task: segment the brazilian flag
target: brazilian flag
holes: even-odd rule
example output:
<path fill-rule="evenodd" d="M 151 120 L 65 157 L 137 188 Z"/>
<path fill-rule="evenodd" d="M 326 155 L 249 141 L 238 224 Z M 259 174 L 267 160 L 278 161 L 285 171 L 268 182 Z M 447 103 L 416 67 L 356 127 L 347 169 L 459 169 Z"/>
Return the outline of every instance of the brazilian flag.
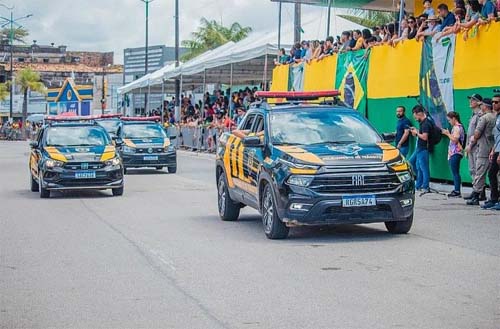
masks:
<path fill-rule="evenodd" d="M 366 116 L 367 112 L 367 82 L 369 59 L 365 50 L 358 50 L 360 51 L 348 52 L 339 54 L 336 73 L 336 81 L 335 85 L 336 89 L 340 91 L 341 95 L 341 100 L 349 106 L 357 110 L 361 113 Z"/>

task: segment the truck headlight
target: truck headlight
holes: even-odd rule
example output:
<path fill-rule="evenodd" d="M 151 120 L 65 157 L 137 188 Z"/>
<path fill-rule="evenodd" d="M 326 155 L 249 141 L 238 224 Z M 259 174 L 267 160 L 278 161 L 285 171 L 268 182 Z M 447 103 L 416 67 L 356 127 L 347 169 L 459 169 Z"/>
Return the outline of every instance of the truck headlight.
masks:
<path fill-rule="evenodd" d="M 292 175 L 287 179 L 288 184 L 302 187 L 306 187 L 310 185 L 314 178 L 313 176 L 297 175 Z"/>
<path fill-rule="evenodd" d="M 47 159 L 45 162 L 45 164 L 47 168 L 61 167 L 65 164 L 61 161 L 60 161 L 52 159 Z"/>
<path fill-rule="evenodd" d="M 135 153 L 135 149 L 131 147 L 127 146 L 123 146 L 123 152 L 126 153 Z"/>
<path fill-rule="evenodd" d="M 401 172 L 403 173 L 398 173 L 397 175 L 400 182 L 403 183 L 410 181 L 412 178 L 411 174 L 408 172 Z"/>
<path fill-rule="evenodd" d="M 111 159 L 106 161 L 105 164 L 107 166 L 116 166 L 120 165 L 121 162 L 119 158 L 117 157 Z"/>

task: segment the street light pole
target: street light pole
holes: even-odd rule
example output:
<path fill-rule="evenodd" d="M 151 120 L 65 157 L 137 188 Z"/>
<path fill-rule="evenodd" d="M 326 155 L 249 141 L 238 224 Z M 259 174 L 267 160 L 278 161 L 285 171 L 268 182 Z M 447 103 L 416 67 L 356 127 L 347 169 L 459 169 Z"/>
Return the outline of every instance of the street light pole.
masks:
<path fill-rule="evenodd" d="M 175 67 L 179 67 L 179 1 L 175 0 Z M 180 107 L 181 103 L 180 96 L 180 81 L 177 77 L 175 80 L 175 118 L 180 121 Z"/>
<path fill-rule="evenodd" d="M 13 15 L 13 11 L 14 7 L 9 7 L 5 5 L 0 3 L 0 7 L 1 6 L 9 10 L 10 10 L 10 18 L 0 16 L 4 23 L 1 27 L 5 27 L 5 26 L 9 25 L 9 32 L 10 55 L 10 82 L 11 84 L 9 100 L 10 100 L 9 113 L 9 118 L 12 119 L 13 117 L 13 105 L 14 83 L 14 78 L 13 71 L 14 73 L 13 62 L 13 58 L 14 36 L 14 24 L 19 28 L 23 27 L 19 24 L 17 22 L 23 19 L 26 19 L 34 15 L 30 14 L 14 19 Z"/>
<path fill-rule="evenodd" d="M 149 4 L 154 0 L 140 0 L 145 3 L 145 73 L 143 74 L 147 75 L 148 74 L 148 70 L 149 44 L 149 39 L 148 41 L 149 35 Z M 147 115 L 149 93 L 145 94 L 144 106 L 144 110 Z"/>

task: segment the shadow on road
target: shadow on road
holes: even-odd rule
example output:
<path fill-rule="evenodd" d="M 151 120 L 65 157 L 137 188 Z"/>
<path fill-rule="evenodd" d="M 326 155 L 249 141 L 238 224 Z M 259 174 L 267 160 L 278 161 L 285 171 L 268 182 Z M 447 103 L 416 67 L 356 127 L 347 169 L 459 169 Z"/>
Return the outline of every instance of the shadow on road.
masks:
<path fill-rule="evenodd" d="M 132 169 L 128 168 L 127 171 L 126 176 L 141 175 L 166 175 L 170 174 L 166 171 L 166 169 L 161 170 L 151 169 Z"/>
<path fill-rule="evenodd" d="M 327 244 L 332 243 L 361 242 L 366 242 L 379 241 L 398 238 L 397 236 L 389 234 L 385 229 L 380 227 L 380 224 L 376 227 L 369 225 L 377 225 L 373 224 L 360 225 L 340 224 L 339 225 L 317 226 L 304 226 L 291 228 L 289 237 L 284 243 L 310 242 Z M 251 234 L 257 234 L 265 237 L 263 229 L 260 215 L 256 214 L 242 214 L 237 222 L 234 223 L 233 229 L 240 225 L 247 231 L 252 230 Z M 214 217 L 214 220 L 221 220 L 217 217 Z M 232 223 L 226 223 L 229 225 Z"/>

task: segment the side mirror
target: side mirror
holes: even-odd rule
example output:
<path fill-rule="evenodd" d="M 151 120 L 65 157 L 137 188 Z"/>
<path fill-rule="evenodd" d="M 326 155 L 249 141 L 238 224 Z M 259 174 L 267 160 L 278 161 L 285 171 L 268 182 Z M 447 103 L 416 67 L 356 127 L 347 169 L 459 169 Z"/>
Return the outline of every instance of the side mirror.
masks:
<path fill-rule="evenodd" d="M 36 141 L 30 141 L 30 142 L 29 144 L 32 149 L 34 149 L 38 148 L 38 142 Z"/>
<path fill-rule="evenodd" d="M 389 143 L 393 143 L 395 141 L 395 137 L 396 137 L 394 133 L 384 133 L 383 132 L 382 137 L 384 141 L 384 142 Z"/>
<path fill-rule="evenodd" d="M 176 135 L 173 135 L 169 136 L 170 141 L 171 140 L 173 140 L 177 139 L 177 136 Z"/>
<path fill-rule="evenodd" d="M 249 137 L 245 137 L 243 140 L 243 145 L 246 147 L 259 147 L 263 146 L 263 144 L 259 136 L 249 136 Z"/>
<path fill-rule="evenodd" d="M 123 140 L 120 138 L 116 136 L 113 136 L 112 139 L 116 147 L 121 147 L 123 144 Z"/>

